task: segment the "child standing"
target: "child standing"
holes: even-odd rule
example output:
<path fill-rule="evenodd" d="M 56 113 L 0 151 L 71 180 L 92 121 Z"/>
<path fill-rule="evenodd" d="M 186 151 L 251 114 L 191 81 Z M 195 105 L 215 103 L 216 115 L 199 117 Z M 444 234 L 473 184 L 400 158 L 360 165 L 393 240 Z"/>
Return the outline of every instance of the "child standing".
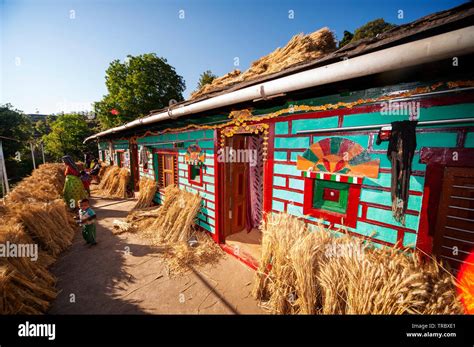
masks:
<path fill-rule="evenodd" d="M 82 234 L 87 244 L 93 245 L 97 245 L 96 238 L 96 228 L 95 224 L 96 216 L 95 212 L 90 208 L 88 199 L 83 199 L 79 201 L 80 210 L 79 211 L 79 221 L 82 228 Z"/>

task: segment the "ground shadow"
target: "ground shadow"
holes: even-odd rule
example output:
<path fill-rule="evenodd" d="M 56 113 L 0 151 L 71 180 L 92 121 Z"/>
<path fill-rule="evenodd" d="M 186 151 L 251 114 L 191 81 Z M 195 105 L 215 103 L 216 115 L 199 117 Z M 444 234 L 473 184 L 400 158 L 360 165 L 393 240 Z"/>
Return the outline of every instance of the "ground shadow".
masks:
<path fill-rule="evenodd" d="M 129 243 L 115 234 L 105 226 L 104 219 L 110 224 L 110 218 L 125 218 L 128 212 L 124 205 L 116 204 L 110 206 L 101 198 L 96 203 L 92 200 L 93 207 L 98 216 L 97 231 L 98 245 L 92 246 L 86 245 L 78 229 L 72 245 L 58 260 L 51 270 L 58 279 L 57 286 L 59 293 L 50 310 L 49 314 L 141 314 L 145 313 L 140 307 L 138 301 L 120 298 L 116 293 L 120 287 L 135 283 L 135 278 L 126 272 L 125 257 L 132 254 L 135 258 L 157 253 L 157 249 L 149 246 Z"/>

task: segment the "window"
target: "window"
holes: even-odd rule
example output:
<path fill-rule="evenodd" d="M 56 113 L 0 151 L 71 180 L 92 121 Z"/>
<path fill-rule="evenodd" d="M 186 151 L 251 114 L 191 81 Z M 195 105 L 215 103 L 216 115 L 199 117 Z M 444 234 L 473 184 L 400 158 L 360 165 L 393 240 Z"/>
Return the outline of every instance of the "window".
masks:
<path fill-rule="evenodd" d="M 203 170 L 202 165 L 198 165 L 190 164 L 188 166 L 188 181 L 192 184 L 202 186 L 203 182 Z"/>
<path fill-rule="evenodd" d="M 314 184 L 313 191 L 313 203 L 312 207 L 316 209 L 328 210 L 333 212 L 345 214 L 347 210 L 348 196 L 349 184 L 345 183 L 336 182 L 320 180 L 315 179 L 313 183 Z"/>
<path fill-rule="evenodd" d="M 169 153 L 159 152 L 153 157 L 157 160 L 158 184 L 160 188 L 164 188 L 170 185 L 174 184 L 178 184 L 177 158 L 177 153 Z"/>
<path fill-rule="evenodd" d="M 139 154 L 139 161 L 142 166 L 143 170 L 143 172 L 147 173 L 148 171 L 148 166 L 149 156 L 147 147 L 143 146 L 140 151 Z"/>
<path fill-rule="evenodd" d="M 355 227 L 356 225 L 362 178 L 358 177 L 326 174 L 323 179 L 314 174 L 305 177 L 305 188 L 303 212 L 305 215 L 309 215 L 316 218 L 321 218 L 332 223 L 336 223 L 350 227 Z"/>
<path fill-rule="evenodd" d="M 317 218 L 321 218 L 332 223 L 352 227 L 356 226 L 358 213 L 361 185 L 364 177 L 377 178 L 379 173 L 380 159 L 373 159 L 367 150 L 359 144 L 349 139 L 335 136 L 326 138 L 314 143 L 301 155 L 297 156 L 297 169 L 302 171 L 305 182 L 303 213 Z"/>

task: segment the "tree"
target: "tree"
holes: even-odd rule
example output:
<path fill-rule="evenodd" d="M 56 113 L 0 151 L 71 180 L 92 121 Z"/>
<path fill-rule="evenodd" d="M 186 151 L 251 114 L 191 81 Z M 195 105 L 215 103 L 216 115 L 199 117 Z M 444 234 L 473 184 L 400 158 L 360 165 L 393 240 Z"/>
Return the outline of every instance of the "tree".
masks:
<path fill-rule="evenodd" d="M 178 101 L 183 101 L 182 93 L 185 88 L 185 83 L 182 77 L 176 73 L 174 68 L 168 64 L 166 59 L 158 57 L 153 53 L 136 56 L 128 55 L 124 63 L 117 60 L 112 61 L 106 71 L 106 85 L 108 92 L 101 101 L 94 103 L 95 112 L 103 129 L 114 127 L 146 115 L 152 110 L 167 107 L 171 99 Z"/>
<path fill-rule="evenodd" d="M 14 183 L 30 173 L 32 169 L 32 163 L 30 151 L 29 142 L 32 138 L 33 132 L 33 127 L 30 119 L 20 111 L 13 108 L 11 104 L 0 105 L 0 136 L 9 138 L 15 140 L 2 139 L 2 144 L 7 172 L 10 183 Z"/>
<path fill-rule="evenodd" d="M 217 76 L 213 74 L 211 70 L 207 70 L 202 73 L 201 74 L 198 83 L 197 90 L 200 90 L 204 85 L 212 83 L 215 78 L 217 78 Z"/>
<path fill-rule="evenodd" d="M 83 153 L 92 149 L 89 145 L 83 144 L 83 140 L 94 133 L 94 129 L 90 127 L 84 116 L 79 114 L 65 114 L 60 116 L 50 124 L 51 130 L 49 134 L 43 135 L 42 139 L 43 139 L 45 146 L 45 151 L 51 155 L 57 160 L 67 154 L 71 155 L 75 160 L 83 160 Z"/>
<path fill-rule="evenodd" d="M 354 42 L 361 39 L 371 38 L 375 37 L 379 34 L 396 27 L 396 25 L 386 22 L 381 18 L 368 22 L 355 30 L 354 34 L 346 30 L 344 31 L 344 35 L 343 39 L 339 43 L 339 48 L 343 47 L 351 42 Z"/>
<path fill-rule="evenodd" d="M 380 18 L 374 20 L 367 23 L 355 30 L 353 40 L 354 41 L 367 38 L 373 38 L 379 34 L 384 32 L 397 26 L 390 23 L 385 22 L 384 19 Z"/>
<path fill-rule="evenodd" d="M 339 40 L 339 48 L 340 48 L 348 44 L 352 40 L 354 35 L 350 32 L 346 30 L 345 29 L 343 38 L 340 42 Z"/>
<path fill-rule="evenodd" d="M 20 111 L 13 108 L 12 104 L 7 104 L 3 105 L 0 105 L 0 136 L 11 138 L 17 140 L 15 141 L 7 140 L 3 141 L 3 150 L 6 158 L 14 157 L 19 148 L 19 145 L 24 146 L 32 136 L 32 125 L 30 119 Z"/>

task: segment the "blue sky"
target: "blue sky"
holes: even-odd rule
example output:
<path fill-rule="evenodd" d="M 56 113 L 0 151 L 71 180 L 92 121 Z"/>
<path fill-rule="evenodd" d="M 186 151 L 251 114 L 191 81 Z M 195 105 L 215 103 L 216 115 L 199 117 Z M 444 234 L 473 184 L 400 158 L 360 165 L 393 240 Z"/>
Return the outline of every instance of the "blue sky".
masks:
<path fill-rule="evenodd" d="M 294 35 L 301 32 L 308 33 L 325 26 L 330 27 L 340 40 L 345 29 L 351 31 L 370 20 L 381 17 L 391 23 L 404 24 L 427 14 L 453 7 L 466 1 L 460 0 L 358 0 L 300 0 L 287 1 L 279 0 L 189 0 L 185 1 L 153 0 L 0 0 L 0 28 L 1 70 L 0 103 L 8 103 L 25 112 L 55 113 L 65 111 L 90 109 L 90 103 L 99 100 L 106 92 L 104 80 L 105 70 L 113 59 L 123 60 L 128 54 L 135 55 L 152 52 L 166 59 L 186 81 L 185 99 L 195 89 L 200 73 L 208 69 L 220 76 L 232 70 L 235 56 L 239 58 L 241 71 L 247 69 L 251 62 L 285 44 Z M 403 11 L 404 19 L 397 19 L 399 9 Z M 294 19 L 289 19 L 289 10 L 294 11 Z M 185 19 L 180 19 L 180 10 L 184 10 Z"/>

